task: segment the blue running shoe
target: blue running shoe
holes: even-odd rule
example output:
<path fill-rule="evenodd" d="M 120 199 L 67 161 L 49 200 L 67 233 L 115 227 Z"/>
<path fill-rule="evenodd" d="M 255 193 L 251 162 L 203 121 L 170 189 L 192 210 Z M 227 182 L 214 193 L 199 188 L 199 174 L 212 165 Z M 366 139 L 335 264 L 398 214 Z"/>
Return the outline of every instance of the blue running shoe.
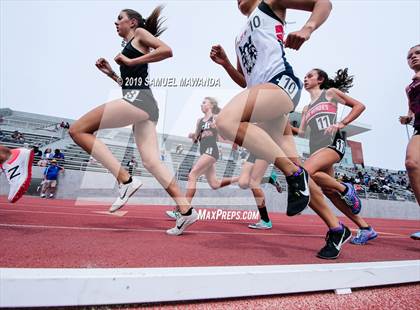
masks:
<path fill-rule="evenodd" d="M 368 228 L 370 229 L 359 229 L 357 233 L 357 236 L 352 239 L 351 242 L 353 244 L 358 245 L 362 245 L 366 244 L 369 240 L 372 240 L 378 237 L 378 234 L 376 233 L 372 227 Z"/>
<path fill-rule="evenodd" d="M 352 184 L 350 183 L 340 183 L 347 187 L 347 192 L 345 195 L 341 195 L 341 199 L 348 205 L 354 215 L 360 213 L 362 205 L 360 198 L 358 197 L 356 192 Z"/>

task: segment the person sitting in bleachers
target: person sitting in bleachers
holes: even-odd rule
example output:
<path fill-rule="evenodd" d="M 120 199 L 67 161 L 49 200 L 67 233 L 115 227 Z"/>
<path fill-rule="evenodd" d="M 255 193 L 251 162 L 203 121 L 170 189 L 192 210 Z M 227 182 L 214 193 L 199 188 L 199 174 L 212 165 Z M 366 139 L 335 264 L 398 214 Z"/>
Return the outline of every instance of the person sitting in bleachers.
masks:
<path fill-rule="evenodd" d="M 182 144 L 178 144 L 176 148 L 176 154 L 182 154 L 183 152 L 183 148 Z"/>
<path fill-rule="evenodd" d="M 23 144 L 25 142 L 25 138 L 23 134 L 23 133 L 20 132 L 16 130 L 13 134 L 12 137 L 15 143 L 21 143 Z"/>
<path fill-rule="evenodd" d="M 52 159 L 54 154 L 52 153 L 52 149 L 50 148 L 46 148 L 42 156 L 43 159 L 47 159 L 48 160 Z"/>
<path fill-rule="evenodd" d="M 64 162 L 65 157 L 63 153 L 62 153 L 60 149 L 55 149 L 54 154 L 53 153 L 52 158 L 56 159 L 57 160 L 59 164 L 63 164 Z"/>

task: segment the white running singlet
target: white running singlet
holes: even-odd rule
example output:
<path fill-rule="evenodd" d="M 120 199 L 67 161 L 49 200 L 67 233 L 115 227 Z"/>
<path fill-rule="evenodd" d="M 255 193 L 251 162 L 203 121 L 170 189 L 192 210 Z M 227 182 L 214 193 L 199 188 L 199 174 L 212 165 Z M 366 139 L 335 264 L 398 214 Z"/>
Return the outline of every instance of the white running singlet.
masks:
<path fill-rule="evenodd" d="M 246 25 L 236 39 L 235 45 L 238 58 L 247 83 L 248 88 L 258 84 L 267 83 L 274 77 L 280 73 L 287 71 L 292 71 L 291 66 L 286 62 L 283 43 L 284 31 L 284 24 L 263 0 L 252 13 L 249 17 Z"/>

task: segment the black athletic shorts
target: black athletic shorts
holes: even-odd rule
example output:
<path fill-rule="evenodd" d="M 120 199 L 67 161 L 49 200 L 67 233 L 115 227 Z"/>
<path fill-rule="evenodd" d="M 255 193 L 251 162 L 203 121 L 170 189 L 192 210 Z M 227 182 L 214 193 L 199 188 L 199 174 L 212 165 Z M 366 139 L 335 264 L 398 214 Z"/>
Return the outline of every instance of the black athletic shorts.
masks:
<path fill-rule="evenodd" d="M 414 127 L 414 129 L 413 136 L 420 135 L 420 127 Z"/>
<path fill-rule="evenodd" d="M 345 154 L 346 142 L 343 138 L 340 132 L 337 132 L 332 143 L 328 146 L 327 147 L 337 152 L 337 153 L 340 157 L 340 161 L 344 156 Z"/>
<path fill-rule="evenodd" d="M 123 89 L 123 99 L 129 103 L 146 112 L 149 116 L 149 120 L 157 123 L 159 118 L 159 111 L 157 103 L 155 99 L 151 90 L 149 89 Z"/>
<path fill-rule="evenodd" d="M 343 138 L 340 132 L 337 132 L 334 137 L 333 141 L 329 144 L 327 143 L 329 142 L 325 143 L 324 144 L 325 140 L 320 142 L 316 144 L 312 144 L 310 140 L 310 153 L 311 155 L 318 151 L 319 150 L 325 148 L 329 148 L 333 150 L 340 156 L 340 161 L 344 156 L 345 154 L 346 142 Z"/>
<path fill-rule="evenodd" d="M 200 155 L 206 154 L 212 156 L 217 161 L 219 158 L 219 150 L 216 144 L 209 144 L 200 142 Z"/>

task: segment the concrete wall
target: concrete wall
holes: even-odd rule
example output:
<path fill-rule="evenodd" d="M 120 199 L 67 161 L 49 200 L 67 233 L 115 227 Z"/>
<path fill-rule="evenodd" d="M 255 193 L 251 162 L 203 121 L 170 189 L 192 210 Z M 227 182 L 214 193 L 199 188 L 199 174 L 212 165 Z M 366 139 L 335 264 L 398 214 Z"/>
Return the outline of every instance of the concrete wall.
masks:
<path fill-rule="evenodd" d="M 68 170 L 60 178 L 56 199 L 73 199 L 82 204 L 110 204 L 117 196 L 117 188 L 115 180 L 112 175 L 103 173 Z M 250 190 L 241 190 L 238 186 L 234 185 L 218 190 L 211 190 L 206 183 L 198 183 L 198 189 L 192 205 L 199 207 L 251 210 L 255 210 L 255 202 Z M 361 214 L 364 217 L 406 219 L 420 220 L 420 208 L 416 203 L 370 199 L 362 200 L 363 208 Z M 173 201 L 154 178 L 142 178 L 144 185 L 130 200 L 130 204 L 155 205 L 174 205 Z M 269 212 L 285 212 L 286 208 L 287 193 L 278 194 L 270 184 L 264 184 L 263 188 L 266 195 L 266 202 Z M 43 168 L 33 167 L 33 179 L 30 192 L 35 194 L 34 190 L 42 178 Z M 5 177 L 0 177 L 0 195 L 8 194 L 8 185 Z M 179 182 L 181 188 L 185 190 L 186 182 Z M 341 215 L 341 213 L 329 203 L 335 213 Z M 315 214 L 309 208 L 303 214 Z"/>

